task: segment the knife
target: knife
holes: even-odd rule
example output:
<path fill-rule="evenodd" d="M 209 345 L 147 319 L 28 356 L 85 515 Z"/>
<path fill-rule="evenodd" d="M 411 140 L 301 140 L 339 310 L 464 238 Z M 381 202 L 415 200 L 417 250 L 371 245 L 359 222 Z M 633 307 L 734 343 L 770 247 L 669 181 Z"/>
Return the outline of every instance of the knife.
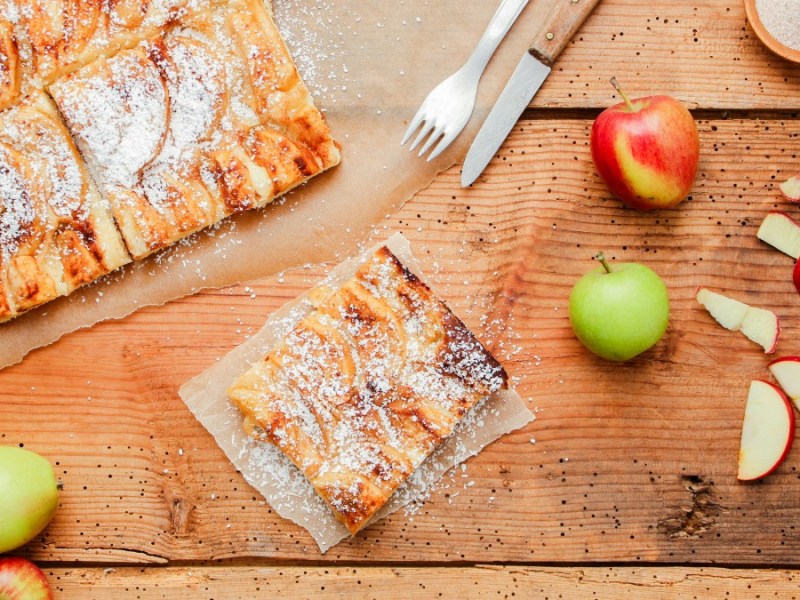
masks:
<path fill-rule="evenodd" d="M 475 181 L 494 156 L 551 71 L 552 65 L 600 0 L 555 0 L 555 4 L 528 50 L 524 55 L 472 144 L 465 160 L 461 179 L 462 187 L 467 187 Z"/>

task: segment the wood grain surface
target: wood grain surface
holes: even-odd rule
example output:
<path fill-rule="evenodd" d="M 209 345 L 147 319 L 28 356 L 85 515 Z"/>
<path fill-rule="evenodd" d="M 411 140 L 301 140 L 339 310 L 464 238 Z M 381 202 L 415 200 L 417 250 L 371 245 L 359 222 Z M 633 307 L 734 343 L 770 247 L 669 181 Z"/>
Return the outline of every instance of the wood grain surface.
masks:
<path fill-rule="evenodd" d="M 399 598 L 452 598 L 454 589 L 460 591 L 459 597 L 468 599 L 525 598 L 595 598 L 599 600 L 616 600 L 622 598 L 670 600 L 718 597 L 709 594 L 724 582 L 729 600 L 755 600 L 761 598 L 797 599 L 797 573 L 783 570 L 739 570 L 715 568 L 626 568 L 607 567 L 569 568 L 479 565 L 471 568 L 462 568 L 254 567 L 240 567 L 144 569 L 136 568 L 80 569 L 50 569 L 47 574 L 54 582 L 57 600 L 104 600 L 117 597 L 134 597 L 140 600 L 171 599 L 181 597 L 209 600 L 225 597 L 251 598 L 278 597 L 290 600 L 325 597 L 352 600 L 395 600 Z"/>
<path fill-rule="evenodd" d="M 0 373 L 0 444 L 20 444 L 51 458 L 64 485 L 61 506 L 51 526 L 21 553 L 44 564 L 65 598 L 166 598 L 188 586 L 200 597 L 254 597 L 255 591 L 278 590 L 290 598 L 320 597 L 317 586 L 345 597 L 386 597 L 386 589 L 416 590 L 424 577 L 432 597 L 451 589 L 474 590 L 474 597 L 496 597 L 499 589 L 516 590 L 517 597 L 713 597 L 746 598 L 795 596 L 798 576 L 789 571 L 758 571 L 765 567 L 800 568 L 800 448 L 764 482 L 744 486 L 735 481 L 737 449 L 749 380 L 768 377 L 768 357 L 742 336 L 720 329 L 692 298 L 700 284 L 779 313 L 784 329 L 777 355 L 800 353 L 800 299 L 791 282 L 792 260 L 758 241 L 754 234 L 767 211 L 778 208 L 800 218 L 800 209 L 781 200 L 777 184 L 800 170 L 800 130 L 797 67 L 772 56 L 752 35 L 739 2 L 606 0 L 597 8 L 489 169 L 470 190 L 459 189 L 459 166 L 446 171 L 373 232 L 369 244 L 399 230 L 407 236 L 436 289 L 502 360 L 538 418 L 528 427 L 503 438 L 443 480 L 422 505 L 390 517 L 321 556 L 307 532 L 279 518 L 235 470 L 178 398 L 177 388 L 258 330 L 269 313 L 322 278 L 331 265 L 301 268 L 265 280 L 201 294 L 73 334 Z M 668 92 L 695 108 L 702 144 L 701 170 L 691 198 L 674 210 L 643 214 L 622 208 L 597 178 L 589 156 L 589 133 L 596 111 L 616 101 L 607 79 L 615 74 L 632 95 Z M 591 257 L 600 248 L 615 261 L 644 261 L 666 279 L 672 304 L 670 329 L 660 345 L 628 364 L 609 364 L 588 354 L 573 337 L 567 315 L 567 296 L 576 279 L 594 266 Z M 170 563 L 178 568 L 146 570 L 144 566 Z M 723 565 L 745 569 L 695 568 L 701 565 Z M 355 567 L 324 566 L 338 560 Z M 490 562 L 498 566 L 454 568 Z M 220 568 L 205 562 L 227 559 Z"/>
<path fill-rule="evenodd" d="M 625 209 L 608 196 L 589 164 L 588 147 L 589 120 L 538 120 L 521 123 L 481 184 L 464 192 L 455 191 L 458 169 L 452 169 L 374 231 L 374 242 L 399 229 L 407 235 L 435 287 L 502 360 L 538 418 L 531 426 L 500 440 L 443 483 L 415 515 L 399 513 L 321 557 L 306 532 L 276 516 L 225 459 L 176 394 L 178 387 L 257 330 L 270 312 L 314 283 L 326 270 L 326 266 L 288 272 L 268 280 L 192 297 L 80 332 L 2 372 L 2 443 L 23 444 L 55 460 L 65 486 L 61 510 L 30 556 L 44 561 L 153 562 L 257 556 L 279 560 L 464 561 L 568 561 L 681 561 L 753 564 L 793 563 L 800 547 L 795 527 L 800 459 L 795 452 L 778 472 L 759 485 L 742 485 L 735 481 L 736 456 L 748 381 L 767 376 L 768 357 L 744 337 L 719 328 L 692 298 L 696 287 L 703 284 L 776 311 L 784 320 L 780 354 L 799 352 L 800 300 L 791 282 L 791 260 L 759 242 L 754 233 L 767 210 L 782 206 L 774 181 L 792 170 L 800 144 L 788 122 L 739 120 L 701 121 L 702 171 L 691 200 L 671 211 L 645 214 Z M 591 256 L 600 247 L 614 260 L 645 261 L 665 278 L 670 292 L 672 321 L 665 339 L 653 350 L 624 365 L 605 363 L 586 352 L 573 337 L 565 308 L 573 281 L 593 266 Z M 784 140 L 784 152 L 774 152 L 776 139 Z"/>

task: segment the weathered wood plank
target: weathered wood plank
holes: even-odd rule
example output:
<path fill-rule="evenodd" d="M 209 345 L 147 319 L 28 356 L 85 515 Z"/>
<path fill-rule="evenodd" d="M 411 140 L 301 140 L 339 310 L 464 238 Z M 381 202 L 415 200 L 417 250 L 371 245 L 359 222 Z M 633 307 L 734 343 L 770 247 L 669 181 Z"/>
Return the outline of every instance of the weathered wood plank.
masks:
<path fill-rule="evenodd" d="M 654 4 L 647 0 L 617 0 L 602 2 L 557 63 L 555 70 L 533 102 L 534 107 L 576 107 L 605 108 L 614 96 L 608 81 L 615 74 L 632 95 L 672 94 L 694 107 L 725 109 L 758 110 L 770 109 L 797 110 L 797 65 L 777 57 L 764 47 L 747 22 L 743 3 L 723 0 L 705 0 L 697 2 L 670 0 Z"/>
<path fill-rule="evenodd" d="M 522 122 L 483 181 L 468 191 L 458 189 L 458 168 L 447 172 L 374 232 L 375 241 L 398 228 L 409 237 L 438 290 L 501 357 L 539 417 L 529 428 L 502 439 L 443 482 L 416 514 L 399 513 L 321 557 L 306 532 L 278 518 L 232 467 L 177 397 L 178 387 L 255 331 L 268 313 L 309 286 L 326 271 L 321 267 L 297 270 L 261 282 L 203 294 L 70 335 L 56 345 L 33 353 L 23 364 L 0 372 L 0 444 L 23 444 L 56 460 L 65 487 L 59 512 L 48 531 L 25 550 L 41 561 L 146 562 L 252 557 L 282 560 L 559 562 L 629 561 L 794 565 L 800 552 L 798 452 L 762 485 L 736 484 L 735 463 L 747 382 L 766 375 L 767 357 L 744 338 L 721 330 L 691 299 L 698 284 L 724 288 L 742 299 L 776 310 L 785 320 L 780 353 L 796 353 L 800 347 L 800 301 L 790 281 L 791 260 L 759 243 L 754 233 L 766 210 L 781 205 L 775 183 L 797 169 L 800 146 L 796 121 L 701 121 L 702 172 L 691 200 L 672 211 L 644 214 L 622 209 L 595 177 L 588 155 L 589 122 L 576 120 Z M 592 267 L 590 256 L 600 246 L 614 259 L 645 261 L 665 277 L 671 292 L 673 321 L 666 338 L 655 350 L 628 364 L 615 366 L 590 357 L 572 337 L 566 313 L 567 296 L 575 278 Z"/>
<path fill-rule="evenodd" d="M 486 565 L 469 568 L 398 568 L 240 567 L 155 568 L 83 569 L 48 569 L 48 575 L 56 591 L 56 597 L 71 600 L 105 600 L 109 598 L 147 600 L 182 598 L 223 600 L 278 597 L 290 600 L 332 598 L 352 600 L 395 600 L 399 598 L 463 598 L 468 599 L 511 598 L 593 598 L 599 600 L 614 600 L 625 598 L 668 600 L 690 598 L 724 598 L 732 600 L 753 600 L 759 598 L 797 598 L 799 573 L 795 571 L 707 568 L 552 568 L 515 566 L 503 567 Z"/>

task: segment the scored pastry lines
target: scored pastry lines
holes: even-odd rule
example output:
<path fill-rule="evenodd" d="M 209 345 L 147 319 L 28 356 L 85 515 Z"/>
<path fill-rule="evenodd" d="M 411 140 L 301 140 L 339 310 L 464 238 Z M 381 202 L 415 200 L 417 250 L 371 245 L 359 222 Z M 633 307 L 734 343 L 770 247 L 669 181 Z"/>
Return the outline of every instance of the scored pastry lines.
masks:
<path fill-rule="evenodd" d="M 276 29 L 261 1 L 234 0 L 225 6 L 191 17 L 166 33 L 64 77 L 49 88 L 112 206 L 114 214 L 134 258 L 141 258 L 231 214 L 266 205 L 275 197 L 339 162 L 339 154 L 326 125 L 298 74 Z M 117 140 L 134 140 L 133 147 L 113 143 Z"/>
<path fill-rule="evenodd" d="M 115 0 L 0 0 L 0 111 L 0 141 L 20 130 L 9 116 L 40 110 L 52 125 L 40 130 L 40 146 L 30 155 L 7 142 L 0 151 L 0 322 L 74 289 L 134 259 L 140 259 L 234 213 L 266 205 L 279 195 L 340 162 L 339 150 L 300 76 L 267 9 L 260 0 Z M 68 196 L 87 219 L 63 212 Z M 68 236 L 63 221 L 80 223 Z M 79 146 L 80 154 L 61 121 L 62 116 Z M 53 160 L 58 148 L 67 159 Z M 58 102 L 60 113 L 41 87 Z M 87 166 L 103 197 L 89 177 Z"/>
<path fill-rule="evenodd" d="M 0 213 L 0 286 L 2 293 L 0 304 L 0 321 L 4 321 L 34 307 L 70 292 L 127 263 L 130 259 L 105 201 L 101 198 L 51 100 L 42 93 L 35 93 L 23 102 L 0 114 L 0 197 L 3 201 Z"/>
<path fill-rule="evenodd" d="M 103 56 L 110 56 L 122 49 L 129 48 L 184 19 L 224 3 L 226 0 L 0 0 L 0 34 L 4 23 L 13 32 L 12 42 L 2 54 L 17 57 L 16 62 L 21 68 L 16 92 L 5 97 L 0 96 L 0 109 L 9 106 L 34 89 L 42 89 L 59 78 Z M 0 69 L 0 89 L 8 81 Z"/>

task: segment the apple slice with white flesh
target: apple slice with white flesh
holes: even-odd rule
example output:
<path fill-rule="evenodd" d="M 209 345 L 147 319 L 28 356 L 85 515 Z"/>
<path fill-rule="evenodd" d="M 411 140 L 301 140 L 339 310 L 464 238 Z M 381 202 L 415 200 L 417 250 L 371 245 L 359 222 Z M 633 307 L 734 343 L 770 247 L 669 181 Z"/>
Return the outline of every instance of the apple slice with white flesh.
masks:
<path fill-rule="evenodd" d="M 785 393 L 792 401 L 796 407 L 800 410 L 800 356 L 786 356 L 772 362 L 768 365 L 769 369 Z"/>
<path fill-rule="evenodd" d="M 800 225 L 785 213 L 778 211 L 771 211 L 764 219 L 757 233 L 757 237 L 768 244 L 797 260 L 800 256 Z"/>
<path fill-rule="evenodd" d="M 779 319 L 772 311 L 750 306 L 742 302 L 704 288 L 700 288 L 695 297 L 706 309 L 713 318 L 725 328 L 732 331 L 739 331 L 749 339 L 762 346 L 767 354 L 774 353 L 781 331 Z"/>
<path fill-rule="evenodd" d="M 787 397 L 776 385 L 760 380 L 753 380 L 750 387 L 744 416 L 738 462 L 738 471 L 737 478 L 741 481 L 750 481 L 760 479 L 772 473 L 780 464 L 789 452 L 794 437 L 795 419 L 792 407 Z"/>
<path fill-rule="evenodd" d="M 780 185 L 780 189 L 785 199 L 796 203 L 800 202 L 800 175 L 796 175 L 787 180 Z"/>

